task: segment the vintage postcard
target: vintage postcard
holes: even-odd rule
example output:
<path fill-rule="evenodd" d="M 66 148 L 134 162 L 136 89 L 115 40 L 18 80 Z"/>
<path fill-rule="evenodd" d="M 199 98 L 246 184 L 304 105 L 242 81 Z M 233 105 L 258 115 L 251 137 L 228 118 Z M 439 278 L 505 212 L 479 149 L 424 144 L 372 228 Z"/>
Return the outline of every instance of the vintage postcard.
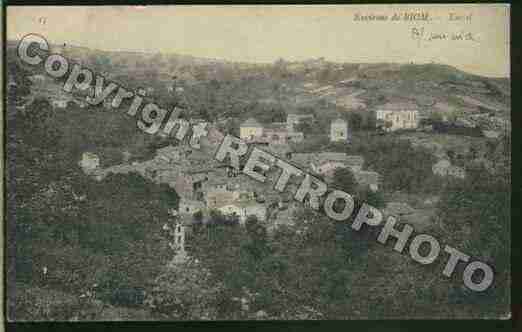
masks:
<path fill-rule="evenodd" d="M 510 319 L 510 200 L 511 194 L 510 5 L 450 5 L 204 6 L 6 6 L 5 75 L 5 111 L 5 296 L 7 321 L 353 320 L 358 319 Z"/>

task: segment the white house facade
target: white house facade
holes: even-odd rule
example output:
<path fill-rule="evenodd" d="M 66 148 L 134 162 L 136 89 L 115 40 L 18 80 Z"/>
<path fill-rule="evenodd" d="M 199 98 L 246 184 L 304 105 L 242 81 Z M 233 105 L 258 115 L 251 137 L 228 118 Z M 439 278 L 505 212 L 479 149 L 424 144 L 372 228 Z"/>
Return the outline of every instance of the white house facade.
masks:
<path fill-rule="evenodd" d="M 419 113 L 417 105 L 415 103 L 410 102 L 406 103 L 389 103 L 379 107 L 376 111 L 376 115 L 377 125 L 384 125 L 385 130 L 392 131 L 402 129 L 413 129 L 418 127 L 419 121 Z"/>
<path fill-rule="evenodd" d="M 347 141 L 348 139 L 348 124 L 346 120 L 339 118 L 331 122 L 330 129 L 330 141 L 333 142 L 340 142 Z"/>

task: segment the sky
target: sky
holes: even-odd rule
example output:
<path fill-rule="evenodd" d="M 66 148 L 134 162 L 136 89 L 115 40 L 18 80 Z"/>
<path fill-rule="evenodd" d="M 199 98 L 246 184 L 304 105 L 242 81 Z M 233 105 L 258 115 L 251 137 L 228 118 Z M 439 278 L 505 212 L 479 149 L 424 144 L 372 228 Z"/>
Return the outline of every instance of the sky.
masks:
<path fill-rule="evenodd" d="M 329 61 L 359 63 L 393 62 L 398 63 L 444 63 L 475 74 L 492 77 L 510 77 L 509 5 L 478 4 L 474 5 L 351 5 L 299 6 L 112 6 L 55 6 L 51 7 L 7 6 L 7 40 L 19 39 L 29 33 L 40 33 L 52 44 L 69 44 L 110 51 L 137 51 L 173 53 L 233 61 L 267 63 L 282 58 L 291 62 L 322 57 Z M 427 13 L 429 21 L 390 20 L 395 13 L 403 18 L 403 13 Z M 387 16 L 387 21 L 357 20 L 356 15 L 364 17 L 377 16 Z M 414 31 L 423 31 L 422 40 L 417 39 Z M 461 35 L 463 40 L 451 40 L 454 35 Z M 429 41 L 430 37 L 440 37 Z"/>

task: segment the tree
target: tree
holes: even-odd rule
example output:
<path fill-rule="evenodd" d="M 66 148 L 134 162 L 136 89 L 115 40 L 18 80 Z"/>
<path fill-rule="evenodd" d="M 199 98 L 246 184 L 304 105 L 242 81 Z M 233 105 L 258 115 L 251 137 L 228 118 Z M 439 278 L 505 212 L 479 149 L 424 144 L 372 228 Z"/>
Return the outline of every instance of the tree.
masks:
<path fill-rule="evenodd" d="M 262 259 L 266 255 L 268 251 L 267 242 L 267 234 L 266 229 L 258 220 L 256 216 L 252 215 L 248 216 L 245 224 L 250 240 L 244 247 L 252 256 L 256 260 Z"/>
<path fill-rule="evenodd" d="M 299 122 L 295 128 L 296 131 L 305 133 L 306 134 L 310 134 L 316 132 L 314 124 L 313 126 L 313 121 L 310 119 L 304 119 L 300 121 Z"/>
<path fill-rule="evenodd" d="M 352 194 L 358 185 L 356 180 L 352 172 L 349 168 L 338 168 L 334 170 L 333 182 L 336 187 L 348 193 L 352 192 Z"/>
<path fill-rule="evenodd" d="M 379 191 L 373 191 L 368 188 L 364 188 L 364 189 L 358 191 L 358 195 L 362 202 L 366 203 L 374 207 L 379 208 L 383 208 L 385 204 L 383 194 Z"/>
<path fill-rule="evenodd" d="M 361 129 L 363 120 L 362 115 L 356 112 L 351 112 L 349 115 L 349 123 L 352 130 L 357 130 Z"/>
<path fill-rule="evenodd" d="M 16 84 L 15 88 L 8 90 L 8 102 L 16 102 L 20 101 L 22 97 L 29 95 L 31 91 L 30 87 L 33 83 L 27 78 L 30 74 L 30 72 L 19 64 L 17 61 L 7 61 L 7 68 L 8 74 L 13 80 Z"/>
<path fill-rule="evenodd" d="M 193 220 L 197 222 L 198 224 L 202 222 L 203 220 L 203 213 L 200 211 L 196 211 L 193 215 Z"/>
<path fill-rule="evenodd" d="M 54 121 L 55 115 L 51 105 L 46 98 L 35 98 L 35 99 L 28 108 L 22 119 L 20 128 L 17 126 L 16 131 L 22 135 L 27 143 L 41 148 L 52 149 L 58 148 L 58 141 L 61 135 L 58 129 L 60 129 Z"/>
<path fill-rule="evenodd" d="M 227 120 L 224 126 L 224 129 L 225 133 L 239 137 L 239 129 L 240 125 L 239 121 L 235 118 L 232 118 Z"/>

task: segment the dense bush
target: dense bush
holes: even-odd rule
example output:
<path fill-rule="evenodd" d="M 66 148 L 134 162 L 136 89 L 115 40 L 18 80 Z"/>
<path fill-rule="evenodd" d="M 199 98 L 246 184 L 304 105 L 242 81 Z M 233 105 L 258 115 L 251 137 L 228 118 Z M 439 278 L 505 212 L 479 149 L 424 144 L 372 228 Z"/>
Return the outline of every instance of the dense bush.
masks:
<path fill-rule="evenodd" d="M 7 229 L 8 246 L 7 251 L 8 283 L 22 282 L 30 287 L 47 287 L 71 294 L 76 297 L 97 285 L 98 297 L 119 305 L 135 305 L 140 303 L 141 299 L 129 295 L 129 290 L 146 286 L 159 272 L 168 259 L 167 245 L 160 232 L 162 222 L 167 219 L 166 209 L 177 206 L 178 195 L 166 185 L 157 185 L 149 182 L 137 174 L 121 175 L 110 175 L 102 182 L 95 182 L 84 175 L 76 163 L 78 156 L 72 153 L 69 145 L 53 132 L 59 114 L 52 112 L 47 101 L 37 99 L 25 116 L 17 118 L 8 124 L 8 128 L 16 133 L 16 143 L 8 146 L 9 166 Z"/>
<path fill-rule="evenodd" d="M 428 151 L 421 148 L 413 147 L 409 141 L 391 135 L 385 137 L 372 135 L 368 133 L 365 133 L 354 137 L 351 144 L 342 146 L 336 146 L 332 145 L 336 150 L 344 151 L 350 154 L 359 154 L 363 156 L 365 160 L 364 168 L 378 172 L 381 176 L 383 180 L 383 190 L 392 192 L 395 191 L 402 191 L 412 193 L 436 193 L 440 190 L 441 184 L 440 179 L 432 173 L 432 167 L 437 161 L 434 155 Z"/>

